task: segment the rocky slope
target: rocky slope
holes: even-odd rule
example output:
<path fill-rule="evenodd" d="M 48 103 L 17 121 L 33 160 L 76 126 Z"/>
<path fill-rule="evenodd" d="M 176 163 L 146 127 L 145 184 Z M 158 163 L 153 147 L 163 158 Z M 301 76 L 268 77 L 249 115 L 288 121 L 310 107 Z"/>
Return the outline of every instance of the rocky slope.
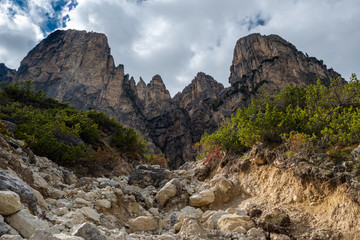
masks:
<path fill-rule="evenodd" d="M 193 152 L 191 146 L 199 140 L 204 132 L 212 133 L 226 117 L 230 116 L 236 109 L 246 106 L 263 85 L 270 89 L 284 88 L 289 82 L 302 86 L 316 82 L 317 77 L 328 83 L 330 78 L 340 76 L 331 69 L 329 71 L 322 62 L 305 55 L 288 42 L 276 35 L 265 36 L 254 34 L 242 38 L 236 43 L 229 81 L 231 86 L 226 89 L 212 77 L 200 72 L 189 85 L 172 99 L 160 76 L 156 75 L 147 85 L 142 79 L 136 84 L 134 79 L 124 74 L 124 68 L 121 64 L 115 67 L 105 35 L 97 33 L 72 30 L 54 32 L 36 46 L 23 60 L 17 72 L 8 69 L 2 65 L 0 78 L 7 81 L 14 76 L 22 81 L 32 80 L 37 88 L 43 90 L 50 96 L 81 109 L 95 109 L 103 111 L 116 118 L 122 123 L 127 126 L 133 127 L 145 135 L 149 143 L 149 149 L 154 152 L 162 151 L 171 159 L 170 168 L 177 168 L 185 162 L 193 159 Z"/>
<path fill-rule="evenodd" d="M 230 160 L 225 157 L 206 165 L 204 161 L 186 163 L 181 170 L 171 171 L 154 166 L 140 165 L 128 175 L 122 175 L 106 178 L 77 177 L 69 170 L 58 166 L 48 159 L 33 155 L 30 149 L 25 148 L 21 141 L 0 135 L 0 239 L 63 240 L 110 240 L 161 239 L 165 240 L 186 239 L 240 239 L 244 240 L 289 239 L 311 240 L 326 239 L 358 239 L 360 235 L 358 224 L 360 220 L 360 183 L 336 184 L 326 181 L 318 181 L 297 177 L 291 169 L 274 164 L 258 165 L 257 158 L 265 156 L 256 148 L 244 158 L 232 159 L 230 164 L 223 163 Z M 354 160 L 360 161 L 360 146 L 353 153 Z"/>

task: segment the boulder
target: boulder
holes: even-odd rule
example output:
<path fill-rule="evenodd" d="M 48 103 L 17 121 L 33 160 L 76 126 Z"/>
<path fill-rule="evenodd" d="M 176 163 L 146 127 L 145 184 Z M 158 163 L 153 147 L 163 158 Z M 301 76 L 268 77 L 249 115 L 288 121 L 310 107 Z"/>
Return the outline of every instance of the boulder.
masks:
<path fill-rule="evenodd" d="M 177 218 L 180 223 L 184 221 L 186 218 L 193 219 L 200 219 L 201 215 L 202 217 L 203 211 L 200 209 L 199 209 L 189 206 L 188 206 L 184 208 L 180 211 L 180 213 Z"/>
<path fill-rule="evenodd" d="M 204 190 L 199 193 L 192 195 L 189 200 L 190 201 L 190 205 L 195 207 L 199 207 L 211 204 L 215 200 L 215 196 L 213 191 L 209 189 L 205 190 Z"/>
<path fill-rule="evenodd" d="M 19 235 L 19 233 L 14 229 L 6 223 L 2 221 L 0 221 L 0 236 L 5 235 L 3 234 L 15 235 Z"/>
<path fill-rule="evenodd" d="M 208 217 L 203 225 L 205 228 L 214 229 L 218 228 L 218 227 L 217 223 L 221 216 L 228 214 L 228 213 L 222 210 L 220 210 L 212 214 Z"/>
<path fill-rule="evenodd" d="M 20 210 L 21 206 L 20 199 L 19 195 L 11 191 L 0 191 L 0 215 L 7 216 L 5 215 L 10 215 Z"/>
<path fill-rule="evenodd" d="M 23 240 L 23 239 L 20 235 L 16 235 L 7 234 L 3 235 L 0 237 L 0 240 Z"/>
<path fill-rule="evenodd" d="M 95 222 L 95 223 L 99 223 L 100 221 L 100 216 L 98 212 L 94 209 L 90 207 L 84 207 L 79 210 L 81 214 L 85 216 L 87 218 Z"/>
<path fill-rule="evenodd" d="M 76 198 L 74 201 L 74 205 L 75 207 L 79 207 L 90 206 L 91 204 L 91 203 L 82 198 Z"/>
<path fill-rule="evenodd" d="M 255 227 L 255 225 L 253 221 L 249 220 L 245 220 L 244 217 L 236 214 L 225 214 L 227 215 L 222 215 L 219 219 L 217 223 L 219 230 L 220 230 L 224 232 L 229 231 L 233 231 L 240 226 L 248 230 L 254 227 Z"/>
<path fill-rule="evenodd" d="M 38 204 L 36 195 L 34 193 L 29 185 L 23 181 L 19 179 L 15 178 L 6 172 L 2 170 L 0 170 L 0 191 L 11 191 L 17 193 L 20 197 L 21 202 L 27 205 L 32 212 L 34 213 L 38 213 Z"/>
<path fill-rule="evenodd" d="M 141 216 L 134 219 L 131 219 L 129 223 L 130 231 L 130 232 L 145 231 L 153 231 L 158 229 L 158 222 L 156 218 L 152 216 Z"/>
<path fill-rule="evenodd" d="M 199 238 L 204 239 L 208 239 L 208 236 L 205 230 L 202 228 L 197 219 L 192 219 L 188 218 L 183 221 L 179 234 L 181 236 L 191 237 L 186 239 L 197 239 Z"/>
<path fill-rule="evenodd" d="M 167 179 L 169 175 L 169 171 L 165 169 L 161 168 L 154 168 L 150 166 L 141 165 L 136 169 L 131 172 L 129 178 L 129 184 L 136 185 L 140 187 L 144 188 L 151 185 L 155 187 L 158 187 L 161 182 Z"/>
<path fill-rule="evenodd" d="M 257 240 L 265 240 L 267 239 L 265 233 L 262 229 L 258 228 L 251 228 L 247 233 L 248 237 L 250 237 L 250 239 Z"/>
<path fill-rule="evenodd" d="M 289 236 L 282 234 L 271 233 L 270 236 L 271 240 L 291 240 L 291 238 Z"/>
<path fill-rule="evenodd" d="M 44 230 L 36 229 L 32 235 L 29 240 L 60 240 L 60 238 L 55 237 L 53 234 Z"/>
<path fill-rule="evenodd" d="M 73 230 L 73 231 L 72 235 L 84 238 L 86 240 L 107 240 L 105 236 L 102 233 L 97 227 L 90 223 L 84 223 L 80 225 L 75 227 Z"/>
<path fill-rule="evenodd" d="M 72 236 L 62 233 L 58 234 L 53 235 L 59 239 L 64 240 L 84 240 L 84 238 L 76 236 Z"/>
<path fill-rule="evenodd" d="M 30 238 L 33 233 L 36 229 L 41 229 L 48 230 L 49 228 L 48 223 L 31 214 L 28 209 L 23 209 L 10 216 L 6 217 L 6 222 L 20 233 L 23 237 L 28 238 Z"/>
<path fill-rule="evenodd" d="M 176 196 L 177 190 L 177 186 L 179 183 L 179 179 L 172 179 L 172 180 L 165 184 L 165 186 L 161 188 L 155 197 L 156 201 L 158 202 L 160 207 L 162 207 L 165 205 L 166 201 L 175 196 Z"/>
<path fill-rule="evenodd" d="M 99 199 L 95 201 L 95 206 L 99 207 L 100 208 L 108 209 L 111 208 L 111 202 L 105 199 Z"/>

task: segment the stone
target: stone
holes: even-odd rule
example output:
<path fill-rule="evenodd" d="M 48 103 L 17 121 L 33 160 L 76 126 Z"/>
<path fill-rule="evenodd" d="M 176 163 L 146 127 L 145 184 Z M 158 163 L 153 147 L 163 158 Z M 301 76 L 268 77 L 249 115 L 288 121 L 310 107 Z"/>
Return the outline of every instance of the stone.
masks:
<path fill-rule="evenodd" d="M 5 235 L 3 234 L 15 235 L 19 235 L 19 233 L 5 222 L 1 221 L 0 222 L 0 236 Z"/>
<path fill-rule="evenodd" d="M 234 231 L 237 227 L 241 226 L 247 230 L 251 229 L 251 228 L 255 227 L 255 225 L 253 221 L 249 220 L 244 220 L 243 216 L 242 216 L 235 214 L 225 214 L 227 215 L 222 215 L 219 219 L 217 223 L 219 230 L 224 231 L 222 232 L 230 231 Z"/>
<path fill-rule="evenodd" d="M 20 235 L 16 235 L 7 234 L 3 235 L 0 237 L 0 240 L 23 240 L 23 239 Z"/>
<path fill-rule="evenodd" d="M 80 211 L 75 211 L 77 212 L 70 212 L 64 215 L 62 219 L 63 219 L 62 223 L 66 225 L 68 228 L 72 228 L 74 226 L 82 223 L 86 220 L 84 216 Z"/>
<path fill-rule="evenodd" d="M 0 215 L 1 215 L 5 216 L 10 215 L 20 210 L 21 206 L 20 199 L 19 195 L 11 191 L 0 191 Z"/>
<path fill-rule="evenodd" d="M 179 183 L 179 179 L 172 179 L 172 180 L 166 183 L 165 186 L 162 187 L 156 195 L 155 198 L 158 203 L 159 203 L 159 207 L 163 207 L 165 205 L 166 201 L 176 196 L 177 190 L 177 186 Z"/>
<path fill-rule="evenodd" d="M 29 240 L 60 240 L 60 239 L 56 237 L 51 233 L 44 230 L 36 229 L 32 235 Z"/>
<path fill-rule="evenodd" d="M 94 209 L 90 207 L 84 207 L 82 208 L 78 211 L 82 214 L 87 218 L 95 222 L 95 223 L 99 223 L 100 221 L 100 216 L 98 212 Z"/>
<path fill-rule="evenodd" d="M 130 232 L 147 231 L 154 231 L 158 229 L 158 220 L 154 218 L 156 217 L 150 216 L 140 216 L 138 217 L 130 220 L 129 224 Z"/>
<path fill-rule="evenodd" d="M 186 218 L 193 219 L 200 219 L 201 215 L 202 217 L 203 211 L 200 209 L 189 206 L 188 206 L 184 208 L 183 208 L 180 212 L 177 218 L 179 222 L 183 222 Z"/>
<path fill-rule="evenodd" d="M 129 202 L 128 205 L 127 210 L 134 214 L 139 214 L 140 212 L 140 204 L 136 202 Z"/>
<path fill-rule="evenodd" d="M 170 235 L 172 234 L 166 234 L 166 233 L 161 235 L 157 238 L 160 240 L 176 240 L 176 236 Z"/>
<path fill-rule="evenodd" d="M 38 188 L 42 189 L 46 189 L 50 186 L 49 185 L 39 174 L 40 173 L 34 172 L 33 171 L 34 187 L 34 188 L 38 189 Z"/>
<path fill-rule="evenodd" d="M 64 240 L 84 240 L 84 238 L 76 236 L 72 236 L 62 233 L 58 234 L 55 234 L 54 236 L 59 239 Z"/>
<path fill-rule="evenodd" d="M 262 229 L 258 228 L 251 228 L 249 231 L 248 229 L 247 236 L 251 238 L 249 239 L 258 240 L 265 240 L 267 239 L 265 233 Z"/>
<path fill-rule="evenodd" d="M 80 225 L 75 227 L 74 227 L 72 235 L 75 236 L 81 237 L 86 240 L 107 240 L 105 236 L 103 234 L 97 227 L 90 223 L 84 223 Z"/>
<path fill-rule="evenodd" d="M 29 185 L 23 181 L 19 179 L 15 178 L 6 172 L 2 170 L 0 170 L 0 191 L 11 191 L 17 193 L 20 197 L 21 202 L 27 205 L 32 212 L 37 214 L 39 210 L 38 207 L 37 197 L 36 196 Z"/>
<path fill-rule="evenodd" d="M 20 233 L 23 237 L 28 238 L 30 238 L 33 233 L 36 229 L 43 229 L 48 231 L 49 227 L 48 223 L 31 214 L 28 209 L 22 209 L 14 214 L 5 218 L 6 222 Z"/>
<path fill-rule="evenodd" d="M 189 236 L 193 237 L 190 239 L 196 239 L 195 237 L 206 239 L 208 238 L 208 236 L 205 230 L 202 228 L 197 219 L 186 218 L 183 222 L 180 230 L 178 234 L 179 235 Z"/>
<path fill-rule="evenodd" d="M 351 152 L 351 156 L 354 158 L 356 158 L 360 159 L 360 145 L 358 146 Z"/>
<path fill-rule="evenodd" d="M 91 206 L 91 203 L 82 198 L 76 198 L 74 201 L 74 206 L 77 207 Z"/>
<path fill-rule="evenodd" d="M 271 240 L 290 240 L 292 239 L 288 236 L 283 234 L 270 233 L 270 236 Z"/>
<path fill-rule="evenodd" d="M 203 225 L 206 228 L 213 229 L 217 229 L 218 227 L 218 223 L 217 223 L 221 216 L 228 214 L 228 213 L 222 210 L 220 210 L 210 215 Z"/>
<path fill-rule="evenodd" d="M 106 199 L 99 199 L 95 201 L 95 206 L 99 207 L 100 208 L 108 209 L 111 208 L 111 202 Z"/>
<path fill-rule="evenodd" d="M 215 200 L 215 196 L 213 191 L 209 189 L 205 190 L 200 192 L 200 193 L 192 195 L 189 200 L 191 206 L 198 207 L 199 207 L 211 204 Z"/>
<path fill-rule="evenodd" d="M 139 166 L 139 167 L 131 172 L 129 178 L 129 184 L 133 185 L 135 184 L 139 186 L 140 187 L 144 188 L 151 185 L 155 187 L 158 187 L 159 183 L 168 178 L 169 172 L 169 171 L 165 169 L 161 168 L 154 168 L 150 166 Z"/>

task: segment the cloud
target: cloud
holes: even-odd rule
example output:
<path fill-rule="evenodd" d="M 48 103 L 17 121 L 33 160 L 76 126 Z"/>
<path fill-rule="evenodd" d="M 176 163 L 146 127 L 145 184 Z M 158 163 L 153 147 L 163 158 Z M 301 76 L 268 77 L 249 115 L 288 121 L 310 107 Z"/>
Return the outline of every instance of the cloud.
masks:
<path fill-rule="evenodd" d="M 53 30 L 59 27 L 65 26 L 64 17 L 65 13 L 76 6 L 76 1 L 74 0 L 69 1 L 65 0 L 28 0 L 24 1 L 18 0 L 2 0 L 0 3 L 0 62 L 5 63 L 8 67 L 15 68 L 19 66 L 20 62 L 31 49 L 42 39 Z"/>
<path fill-rule="evenodd" d="M 156 74 L 160 74 L 172 95 L 181 90 L 193 79 L 197 72 L 202 71 L 212 76 L 217 80 L 227 85 L 235 43 L 239 38 L 254 32 L 265 34 L 278 34 L 295 45 L 298 49 L 322 60 L 348 79 L 351 73 L 358 71 L 358 58 L 360 51 L 358 44 L 360 40 L 360 0 L 275 0 L 271 1 L 263 0 L 250 1 L 240 0 L 145 0 L 95 0 L 61 1 L 32 0 L 38 8 L 34 7 L 29 3 L 22 8 L 34 9 L 27 14 L 19 14 L 26 18 L 27 31 L 17 30 L 18 37 L 23 37 L 28 45 L 37 41 L 42 33 L 47 35 L 46 25 L 50 29 L 55 26 L 60 27 L 65 23 L 68 28 L 106 33 L 116 64 L 124 64 L 125 71 L 137 79 L 141 76 L 147 83 Z M 0 62 L 15 62 L 14 58 L 9 53 L 10 46 L 7 47 L 0 41 Z M 14 21 L 14 17 L 7 17 L 7 21 Z M 9 24 L 0 22 L 1 27 Z M 7 9 L 6 16 L 12 14 Z M 1 32 L 1 40 L 5 36 Z M 23 58 L 25 53 L 17 58 Z M 8 51 L 5 55 L 4 49 Z"/>

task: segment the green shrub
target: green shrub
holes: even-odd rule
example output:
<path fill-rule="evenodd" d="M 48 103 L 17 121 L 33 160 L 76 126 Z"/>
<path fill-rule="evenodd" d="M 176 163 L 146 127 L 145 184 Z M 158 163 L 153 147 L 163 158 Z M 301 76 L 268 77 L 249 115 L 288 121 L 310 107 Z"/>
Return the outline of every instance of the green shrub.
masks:
<path fill-rule="evenodd" d="M 98 153 L 98 149 L 110 147 L 113 147 L 122 153 L 128 156 L 137 158 L 146 152 L 146 142 L 143 137 L 132 128 L 126 128 L 113 118 L 110 118 L 102 112 L 90 111 L 91 112 L 80 111 L 65 104 L 60 103 L 53 99 L 47 98 L 42 91 L 35 90 L 31 82 L 26 82 L 22 85 L 19 83 L 14 83 L 0 88 L 0 102 L 5 104 L 0 105 L 0 119 L 7 120 L 13 122 L 17 125 L 15 137 L 24 141 L 37 155 L 44 156 L 62 165 L 75 165 L 97 160 L 97 155 L 106 155 L 107 162 L 111 161 L 112 157 L 108 156 L 111 153 L 105 149 Z M 111 139 L 107 144 L 106 139 Z"/>
<path fill-rule="evenodd" d="M 221 126 L 220 129 L 211 135 L 205 135 L 202 140 L 203 142 L 214 145 L 218 145 L 225 150 L 235 152 L 243 152 L 251 148 L 253 144 L 259 141 L 269 144 L 280 144 L 290 140 L 295 136 L 301 136 L 310 143 L 325 148 L 336 144 L 349 145 L 360 142 L 360 82 L 354 74 L 348 84 L 343 84 L 340 79 L 332 79 L 329 87 L 325 86 L 319 80 L 316 85 L 311 85 L 305 88 L 297 87 L 290 85 L 277 94 L 273 94 L 263 93 L 246 108 L 238 111 Z"/>

